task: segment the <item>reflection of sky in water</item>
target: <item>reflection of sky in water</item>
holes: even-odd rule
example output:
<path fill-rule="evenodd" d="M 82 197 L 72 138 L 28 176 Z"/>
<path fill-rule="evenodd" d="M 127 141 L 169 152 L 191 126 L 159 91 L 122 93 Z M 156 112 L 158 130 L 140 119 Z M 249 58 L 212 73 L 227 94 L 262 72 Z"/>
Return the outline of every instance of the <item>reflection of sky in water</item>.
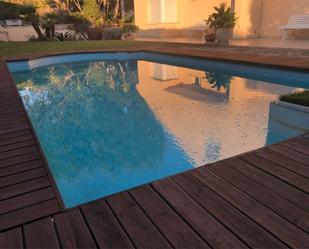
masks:
<path fill-rule="evenodd" d="M 69 207 L 102 197 L 204 164 L 247 151 L 264 145 L 266 140 L 269 102 L 277 99 L 279 94 L 295 91 L 292 87 L 282 86 L 236 77 L 218 72 L 208 72 L 141 61 L 110 61 L 50 66 L 24 73 L 15 73 L 14 76 L 23 99 L 65 203 Z"/>

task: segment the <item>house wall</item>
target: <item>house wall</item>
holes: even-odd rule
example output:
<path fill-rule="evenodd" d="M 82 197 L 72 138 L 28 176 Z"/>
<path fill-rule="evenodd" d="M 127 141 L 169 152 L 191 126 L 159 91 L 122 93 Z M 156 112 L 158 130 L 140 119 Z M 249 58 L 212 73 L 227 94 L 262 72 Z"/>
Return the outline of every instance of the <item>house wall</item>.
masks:
<path fill-rule="evenodd" d="M 278 26 L 287 24 L 290 15 L 296 15 L 309 14 L 309 0 L 263 0 L 263 9 L 261 21 L 260 32 L 260 36 L 264 38 L 269 38 L 282 37 L 282 30 L 278 29 Z M 302 30 L 296 32 L 297 38 L 309 38 L 309 30 Z"/>
<path fill-rule="evenodd" d="M 245 38 L 257 38 L 259 35 L 260 21 L 260 17 L 262 13 L 263 7 L 263 0 L 234 0 L 233 8 L 236 13 L 238 18 L 236 27 L 234 29 L 234 38 L 238 39 Z"/>
<path fill-rule="evenodd" d="M 283 31 L 277 27 L 286 24 L 290 15 L 294 15 L 309 14 L 309 0 L 210 0 L 178 0 L 178 21 L 174 23 L 166 23 L 162 24 L 156 23 L 150 24 L 147 20 L 147 16 L 148 0 L 134 0 L 135 6 L 135 15 L 137 25 L 142 29 L 141 36 L 165 37 L 196 36 L 201 36 L 204 24 L 203 20 L 207 18 L 213 11 L 214 6 L 218 6 L 220 3 L 224 2 L 233 7 L 239 17 L 238 24 L 234 30 L 234 38 L 282 38 Z M 309 30 L 296 31 L 297 38 L 309 38 Z M 157 12 L 160 10 L 150 10 Z"/>
<path fill-rule="evenodd" d="M 196 30 L 201 36 L 203 28 L 205 25 L 203 20 L 207 18 L 213 11 L 213 8 L 223 2 L 229 4 L 231 0 L 177 0 L 177 22 L 171 23 L 149 23 L 148 18 L 148 7 L 149 0 L 134 0 L 135 12 L 135 19 L 137 24 L 141 29 L 143 31 L 139 33 L 144 36 L 165 37 L 179 37 L 184 35 L 193 36 Z M 154 12 L 157 13 L 161 10 L 157 9 L 150 9 Z"/>

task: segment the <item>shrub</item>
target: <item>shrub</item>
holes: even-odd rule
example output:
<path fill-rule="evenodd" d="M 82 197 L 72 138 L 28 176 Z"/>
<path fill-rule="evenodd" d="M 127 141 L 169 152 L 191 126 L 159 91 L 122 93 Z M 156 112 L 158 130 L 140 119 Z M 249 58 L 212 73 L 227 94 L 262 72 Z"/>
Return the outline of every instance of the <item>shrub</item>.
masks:
<path fill-rule="evenodd" d="M 34 35 L 31 35 L 27 37 L 27 41 L 31 42 L 44 41 L 50 41 L 54 40 L 52 38 L 48 38 L 44 35 L 38 37 Z"/>
<path fill-rule="evenodd" d="M 13 19 L 22 18 L 20 17 L 29 14 L 34 14 L 35 12 L 36 11 L 34 6 L 30 5 L 24 5 L 12 3 L 8 2 L 0 1 L 0 20 L 11 19 Z"/>
<path fill-rule="evenodd" d="M 70 32 L 68 31 L 64 33 L 56 33 L 55 36 L 56 40 L 61 41 L 67 41 L 74 40 L 73 34 Z"/>
<path fill-rule="evenodd" d="M 102 33 L 102 39 L 105 40 L 120 40 L 122 36 L 123 32 L 123 31 L 121 27 L 104 27 L 104 29 Z"/>
<path fill-rule="evenodd" d="M 83 9 L 82 13 L 83 17 L 87 19 L 91 24 L 92 26 L 96 27 L 100 26 L 103 22 L 103 18 L 102 14 L 100 10 L 100 6 L 98 5 L 96 0 L 84 0 Z"/>

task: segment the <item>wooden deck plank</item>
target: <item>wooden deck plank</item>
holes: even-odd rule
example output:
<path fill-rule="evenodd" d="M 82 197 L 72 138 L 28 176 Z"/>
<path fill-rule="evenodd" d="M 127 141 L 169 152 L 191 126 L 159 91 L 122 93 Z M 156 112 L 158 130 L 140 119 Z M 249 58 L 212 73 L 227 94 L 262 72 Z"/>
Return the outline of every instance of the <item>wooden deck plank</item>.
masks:
<path fill-rule="evenodd" d="M 91 231 L 95 238 L 100 248 L 134 248 L 131 242 L 107 204 L 106 204 L 105 200 L 100 200 L 82 206 L 81 210 L 89 226 Z"/>
<path fill-rule="evenodd" d="M 10 133 L 12 133 L 28 129 L 30 128 L 29 124 L 22 124 L 18 127 L 14 127 L 6 129 L 4 129 L 0 130 L 0 135 L 4 135 Z M 20 112 L 18 113 L 22 113 L 24 112 Z"/>
<path fill-rule="evenodd" d="M 296 188 L 289 184 L 288 184 L 274 176 L 263 171 L 249 163 L 245 161 L 239 157 L 235 157 L 223 161 L 227 166 L 235 170 L 260 184 L 277 194 L 302 208 L 309 213 L 309 195 L 302 191 Z"/>
<path fill-rule="evenodd" d="M 309 178 L 309 167 L 307 167 L 301 163 L 299 163 L 296 161 L 269 149 L 270 148 L 265 147 L 265 148 L 258 150 L 256 153 L 262 157 L 276 164 L 280 165 L 280 166 L 305 177 Z"/>
<path fill-rule="evenodd" d="M 48 218 L 45 218 L 23 226 L 25 244 L 27 248 L 60 248 L 54 226 L 51 217 L 46 217 Z"/>
<path fill-rule="evenodd" d="M 139 248 L 171 248 L 170 244 L 167 241 L 148 218 L 128 193 L 121 193 L 114 196 L 107 198 L 107 201 L 118 218 L 120 222 L 126 231 L 134 245 Z"/>
<path fill-rule="evenodd" d="M 0 153 L 5 152 L 7 152 L 13 150 L 20 149 L 26 147 L 32 146 L 36 144 L 35 140 L 32 137 L 32 139 L 19 142 L 11 144 L 8 144 L 4 146 L 0 146 Z"/>
<path fill-rule="evenodd" d="M 12 157 L 14 158 L 9 158 L 4 160 L 0 160 L 0 168 L 8 167 L 9 166 L 16 165 L 27 162 L 35 160 L 42 158 L 41 157 L 38 151 L 35 152 L 23 155 Z"/>
<path fill-rule="evenodd" d="M 32 133 L 30 129 L 27 129 L 19 131 L 12 133 L 11 133 L 0 135 L 0 141 L 4 141 L 10 139 L 22 136 L 32 135 Z"/>
<path fill-rule="evenodd" d="M 24 122 L 26 121 L 26 117 L 23 115 L 17 115 L 15 116 L 9 116 L 5 118 L 1 118 L 0 121 L 0 129 L 4 129 L 10 127 L 15 127 L 19 125 L 19 124 Z"/>
<path fill-rule="evenodd" d="M 45 166 L 42 160 L 33 160 L 33 161 L 22 163 L 19 164 L 6 167 L 0 168 L 0 178 L 3 177 L 19 173 Z"/>
<path fill-rule="evenodd" d="M 309 156 L 309 142 L 307 143 L 301 139 L 294 139 L 292 140 L 286 141 L 282 143 L 282 146 L 287 146 L 288 148 L 292 148 L 296 151 L 308 156 Z"/>
<path fill-rule="evenodd" d="M 245 243 L 249 246 L 255 248 L 286 248 L 286 246 L 276 238 L 266 231 L 260 226 L 256 223 L 250 219 L 244 214 L 237 209 L 191 175 L 186 173 L 187 174 L 180 174 L 171 178 L 177 184 L 197 202 L 206 210 L 210 213 L 226 226 L 231 231 L 236 234 Z"/>
<path fill-rule="evenodd" d="M 283 218 L 287 220 L 302 229 L 306 232 L 309 232 L 309 213 L 305 211 L 297 206 L 269 190 L 263 186 L 255 182 L 243 175 L 232 169 L 229 165 L 223 162 L 220 162 L 209 165 L 207 169 L 224 179 L 236 188 L 250 196 L 262 204 L 275 212 Z M 309 201 L 307 205 L 309 208 Z"/>
<path fill-rule="evenodd" d="M 50 186 L 52 185 L 47 177 L 42 177 L 36 179 L 25 182 L 18 184 L 13 185 L 5 188 L 1 188 L 0 191 L 0 200 L 9 199 L 7 198 L 12 198 L 12 197 L 24 194 L 40 189 Z"/>
<path fill-rule="evenodd" d="M 6 148 L 6 146 L 22 142 L 32 140 L 34 141 L 34 139 L 32 135 L 30 133 L 29 135 L 19 136 L 20 137 L 15 137 L 8 139 L 4 139 L 0 140 L 0 148 L 5 146 Z"/>
<path fill-rule="evenodd" d="M 21 209 L 8 213 L 4 214 L 0 216 L 0 231 L 15 226 L 23 224 L 27 222 L 33 221 L 33 220 L 51 215 L 59 212 L 60 210 L 58 202 L 55 198 L 51 200 L 47 201 L 31 206 Z"/>
<path fill-rule="evenodd" d="M 177 212 L 185 220 L 193 227 L 198 234 L 214 248 L 247 248 L 247 246 L 242 242 L 236 236 L 213 217 L 209 212 L 204 209 L 193 199 L 175 184 L 175 183 L 168 179 L 166 179 L 159 181 L 152 184 L 153 186 L 160 194 Z M 155 209 L 158 206 L 153 205 Z"/>
<path fill-rule="evenodd" d="M 135 189 L 130 191 L 130 192 L 136 201 L 142 208 L 147 215 L 152 221 L 160 230 L 172 245 L 175 248 L 210 248 L 196 233 L 191 227 L 187 225 L 177 213 L 167 205 L 161 197 L 149 186 L 145 186 Z"/>
<path fill-rule="evenodd" d="M 244 193 L 238 190 L 226 182 L 219 178 L 213 173 L 205 167 L 190 173 L 222 197 L 228 201 L 234 206 L 243 212 L 253 220 L 276 236 L 282 241 L 288 245 L 292 247 L 300 248 L 304 245 L 309 244 L 309 235 L 279 216 L 274 212 L 267 208 Z M 297 234 L 297 237 L 294 236 Z"/>
<path fill-rule="evenodd" d="M 290 184 L 307 193 L 308 195 L 309 191 L 309 183 L 307 179 L 307 178 L 288 170 L 260 156 L 254 152 L 253 153 L 249 153 L 244 155 L 239 156 L 246 161 L 260 169 L 284 181 L 289 184 Z"/>
<path fill-rule="evenodd" d="M 1 188 L 12 185 L 38 178 L 45 176 L 47 176 L 47 173 L 45 167 L 41 167 L 41 168 L 34 169 L 20 173 L 4 177 L 1 178 L 0 183 L 0 188 Z"/>
<path fill-rule="evenodd" d="M 274 145 L 269 149 L 273 150 L 294 160 L 305 165 L 309 166 L 309 156 L 297 151 L 294 149 L 295 147 L 285 143 L 279 143 L 281 144 L 276 144 Z"/>
<path fill-rule="evenodd" d="M 22 233 L 21 228 L 16 228 L 6 232 L 0 233 L 0 248 L 5 249 L 20 249 L 18 248 L 22 249 L 23 247 Z"/>
<path fill-rule="evenodd" d="M 54 216 L 55 224 L 58 234 L 60 242 L 62 248 L 96 248 L 95 243 L 79 210 L 78 209 L 74 209 Z"/>
<path fill-rule="evenodd" d="M 0 215 L 20 209 L 29 206 L 34 205 L 38 203 L 50 200 L 56 198 L 55 194 L 52 188 L 48 187 L 49 188 L 46 188 L 35 191 L 22 195 L 12 198 L 0 201 Z"/>
<path fill-rule="evenodd" d="M 0 161 L 6 159 L 7 159 L 18 156 L 35 152 L 39 151 L 36 145 L 31 145 L 31 146 L 20 148 L 14 150 L 3 152 L 0 153 Z"/>

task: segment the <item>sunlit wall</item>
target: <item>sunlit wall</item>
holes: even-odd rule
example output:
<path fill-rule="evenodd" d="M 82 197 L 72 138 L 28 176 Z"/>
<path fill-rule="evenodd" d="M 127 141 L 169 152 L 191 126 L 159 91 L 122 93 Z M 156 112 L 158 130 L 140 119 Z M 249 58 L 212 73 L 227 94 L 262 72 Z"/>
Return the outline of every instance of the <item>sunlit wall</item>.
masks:
<path fill-rule="evenodd" d="M 238 24 L 234 30 L 234 38 L 277 38 L 282 37 L 283 31 L 277 27 L 287 24 L 290 15 L 296 15 L 309 14 L 309 0 L 210 0 L 134 0 L 135 4 L 135 15 L 137 24 L 142 30 L 139 34 L 143 36 L 164 37 L 179 37 L 183 36 L 196 37 L 201 37 L 204 24 L 203 20 L 207 18 L 213 11 L 214 6 L 218 6 L 220 3 L 224 2 L 228 5 L 233 7 L 239 17 Z M 309 38 L 309 31 L 302 30 L 297 32 L 297 37 L 302 38 Z"/>

